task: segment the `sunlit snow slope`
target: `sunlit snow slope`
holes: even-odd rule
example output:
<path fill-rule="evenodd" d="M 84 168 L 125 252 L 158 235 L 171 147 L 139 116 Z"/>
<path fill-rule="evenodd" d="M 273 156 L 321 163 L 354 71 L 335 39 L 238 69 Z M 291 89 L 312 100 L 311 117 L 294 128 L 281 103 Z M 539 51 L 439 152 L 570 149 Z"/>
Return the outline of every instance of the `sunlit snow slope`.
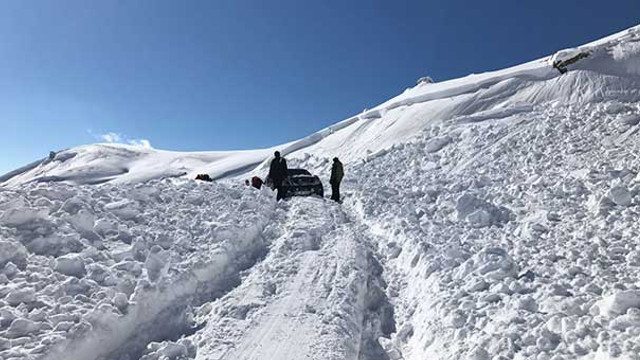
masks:
<path fill-rule="evenodd" d="M 0 178 L 0 359 L 101 360 L 213 359 L 222 360 L 366 360 L 639 359 L 640 349 L 640 58 L 640 26 L 590 44 L 509 69 L 438 83 L 423 83 L 382 104 L 303 139 L 268 149 L 250 151 L 182 153 L 113 144 L 89 145 L 59 152 L 52 160 L 37 161 Z M 344 201 L 342 205 L 315 196 L 276 202 L 272 190 L 245 187 L 239 179 L 250 174 L 265 175 L 269 157 L 275 148 L 284 153 L 291 165 L 309 168 L 326 182 L 333 155 L 345 160 Z M 578 54 L 586 54 L 562 74 L 550 64 L 573 59 Z M 190 180 L 199 172 L 222 180 L 208 183 Z"/>
<path fill-rule="evenodd" d="M 442 121 L 475 122 L 490 118 L 502 118 L 531 110 L 536 106 L 579 104 L 613 99 L 621 101 L 633 100 L 638 96 L 640 67 L 638 63 L 639 31 L 637 27 L 575 49 L 565 50 L 560 55 L 583 51 L 591 53 L 589 57 L 569 66 L 570 73 L 562 75 L 550 65 L 553 56 L 503 70 L 473 75 L 440 83 L 421 84 L 382 104 L 302 139 L 268 149 L 247 151 L 181 153 L 114 144 L 99 144 L 83 146 L 59 152 L 55 159 L 38 161 L 1 177 L 0 184 L 13 185 L 34 181 L 48 181 L 78 184 L 92 184 L 108 182 L 123 183 L 134 183 L 151 179 L 175 177 L 193 177 L 199 173 L 209 173 L 214 179 L 249 173 L 264 175 L 266 163 L 274 150 L 279 149 L 284 154 L 299 157 L 312 156 L 331 158 L 337 155 L 347 161 L 362 159 L 408 140 L 433 123 Z"/>

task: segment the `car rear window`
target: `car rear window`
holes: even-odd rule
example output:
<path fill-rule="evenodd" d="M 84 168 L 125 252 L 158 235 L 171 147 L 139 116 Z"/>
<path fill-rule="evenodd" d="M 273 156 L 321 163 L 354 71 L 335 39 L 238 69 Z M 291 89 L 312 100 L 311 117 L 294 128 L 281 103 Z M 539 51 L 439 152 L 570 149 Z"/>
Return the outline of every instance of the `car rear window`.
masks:
<path fill-rule="evenodd" d="M 312 175 L 307 170 L 303 169 L 288 169 L 288 174 L 289 176 L 302 175 Z"/>

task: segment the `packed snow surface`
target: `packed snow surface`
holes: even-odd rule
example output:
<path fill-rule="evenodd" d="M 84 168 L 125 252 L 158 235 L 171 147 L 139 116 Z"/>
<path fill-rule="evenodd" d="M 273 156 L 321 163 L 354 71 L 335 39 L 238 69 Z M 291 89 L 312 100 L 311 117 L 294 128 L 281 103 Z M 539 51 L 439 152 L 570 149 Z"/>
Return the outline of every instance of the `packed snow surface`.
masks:
<path fill-rule="evenodd" d="M 37 161 L 0 178 L 0 359 L 130 359 L 356 359 L 360 360 L 475 359 L 640 359 L 640 176 L 638 168 L 640 108 L 640 28 L 636 27 L 593 43 L 512 68 L 439 83 L 426 81 L 389 101 L 303 139 L 269 149 L 235 152 L 180 153 L 113 144 L 90 145 L 58 152 L 53 159 Z M 339 156 L 345 162 L 344 204 L 313 197 L 276 202 L 272 190 L 245 187 L 240 180 L 251 174 L 263 175 L 274 148 L 285 154 L 291 166 L 301 166 L 319 175 L 327 186 L 332 157 Z M 589 53 L 561 73 L 549 64 L 582 53 Z M 207 173 L 217 180 L 212 183 L 193 182 L 196 173 Z"/>

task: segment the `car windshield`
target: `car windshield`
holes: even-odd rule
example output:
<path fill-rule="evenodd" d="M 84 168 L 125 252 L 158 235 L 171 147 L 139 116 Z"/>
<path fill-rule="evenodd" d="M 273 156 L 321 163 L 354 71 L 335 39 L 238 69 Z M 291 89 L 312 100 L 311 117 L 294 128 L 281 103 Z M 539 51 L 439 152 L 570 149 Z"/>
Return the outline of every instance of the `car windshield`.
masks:
<path fill-rule="evenodd" d="M 289 176 L 306 175 L 311 175 L 307 170 L 303 169 L 288 169 L 288 174 Z"/>

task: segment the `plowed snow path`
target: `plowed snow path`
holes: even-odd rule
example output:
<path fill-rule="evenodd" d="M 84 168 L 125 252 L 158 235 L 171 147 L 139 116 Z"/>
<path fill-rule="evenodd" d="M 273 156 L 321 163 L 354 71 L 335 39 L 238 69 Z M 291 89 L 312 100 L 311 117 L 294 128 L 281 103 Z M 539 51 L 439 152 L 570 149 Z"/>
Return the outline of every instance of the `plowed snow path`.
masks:
<path fill-rule="evenodd" d="M 204 318 L 208 325 L 194 336 L 199 345 L 197 359 L 281 359 L 386 359 L 376 340 L 381 334 L 380 325 L 392 322 L 392 312 L 385 298 L 378 265 L 361 228 L 349 221 L 338 205 L 320 199 L 308 198 L 291 200 L 280 205 L 276 215 L 277 223 L 265 232 L 276 237 L 265 259 L 250 270 L 240 286 L 212 304 L 212 309 Z"/>

